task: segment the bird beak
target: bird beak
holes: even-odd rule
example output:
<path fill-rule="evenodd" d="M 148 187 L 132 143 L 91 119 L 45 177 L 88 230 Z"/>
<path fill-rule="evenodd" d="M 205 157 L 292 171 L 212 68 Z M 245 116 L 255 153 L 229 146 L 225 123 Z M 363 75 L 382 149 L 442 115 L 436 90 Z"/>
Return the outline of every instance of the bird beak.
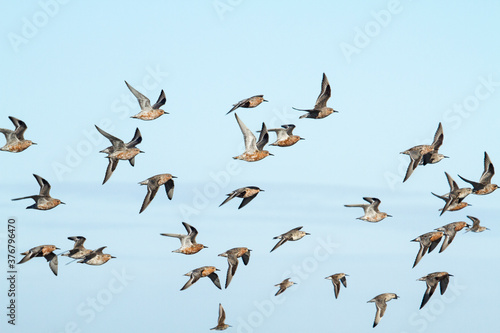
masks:
<path fill-rule="evenodd" d="M 111 258 L 117 258 L 115 256 L 111 256 Z"/>
<path fill-rule="evenodd" d="M 387 217 L 394 217 L 391 215 L 387 214 Z"/>
<path fill-rule="evenodd" d="M 139 153 L 146 153 L 143 151 L 139 151 Z"/>
<path fill-rule="evenodd" d="M 305 233 L 305 235 L 310 235 L 310 233 Z"/>
<path fill-rule="evenodd" d="M 61 204 L 65 204 L 67 203 L 61 202 Z"/>
<path fill-rule="evenodd" d="M 203 248 L 208 248 L 208 247 L 203 245 Z"/>
<path fill-rule="evenodd" d="M 454 276 L 452 274 L 448 274 L 448 276 Z"/>
<path fill-rule="evenodd" d="M 447 156 L 443 156 L 443 158 L 450 158 Z"/>
<path fill-rule="evenodd" d="M 54 249 L 59 250 L 61 249 L 56 247 L 56 248 Z"/>
<path fill-rule="evenodd" d="M 335 110 L 332 111 L 335 113 L 339 113 L 339 111 Z"/>
<path fill-rule="evenodd" d="M 260 189 L 261 192 L 262 190 L 262 192 L 266 190 Z"/>
<path fill-rule="evenodd" d="M 218 269 L 216 269 L 216 271 L 221 271 Z"/>
<path fill-rule="evenodd" d="M 32 141 L 32 145 L 37 145 L 37 143 L 33 142 Z"/>
<path fill-rule="evenodd" d="M 267 102 L 269 101 L 264 99 L 263 102 Z"/>
<path fill-rule="evenodd" d="M 299 138 L 299 140 L 305 140 L 305 138 L 301 138 L 303 137 Z"/>
<path fill-rule="evenodd" d="M 177 178 L 179 177 L 173 176 L 171 177 L 173 178 Z"/>
<path fill-rule="evenodd" d="M 271 153 L 269 153 L 269 156 L 275 156 Z"/>

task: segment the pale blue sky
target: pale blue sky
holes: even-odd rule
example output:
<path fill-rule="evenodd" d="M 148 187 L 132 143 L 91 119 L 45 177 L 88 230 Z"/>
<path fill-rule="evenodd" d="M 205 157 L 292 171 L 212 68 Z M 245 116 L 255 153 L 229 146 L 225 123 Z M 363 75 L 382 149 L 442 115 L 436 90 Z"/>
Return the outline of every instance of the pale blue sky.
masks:
<path fill-rule="evenodd" d="M 417 1 L 289 2 L 237 1 L 175 2 L 171 1 L 127 2 L 68 1 L 64 4 L 48 0 L 37 2 L 0 2 L 2 63 L 0 128 L 13 128 L 7 116 L 14 116 L 28 123 L 27 138 L 39 143 L 20 154 L 2 153 L 0 208 L 3 218 L 0 243 L 4 254 L 7 217 L 16 216 L 18 253 L 40 244 L 54 244 L 64 250 L 73 246 L 66 236 L 85 235 L 89 249 L 107 245 L 106 252 L 118 257 L 103 266 L 65 265 L 68 260 L 60 257 L 59 276 L 55 277 L 41 258 L 18 266 L 18 325 L 13 329 L 3 316 L 0 326 L 9 332 L 99 332 L 112 331 L 200 332 L 216 326 L 218 302 L 223 304 L 232 333 L 326 330 L 370 332 L 376 307 L 365 302 L 382 292 L 395 292 L 402 298 L 391 302 L 376 331 L 387 332 L 495 331 L 500 293 L 497 281 L 500 244 L 496 225 L 499 193 L 466 198 L 472 207 L 438 216 L 443 203 L 429 192 L 448 193 L 445 170 L 463 186 L 457 174 L 477 181 L 483 170 L 483 155 L 486 150 L 497 167 L 500 163 L 498 106 L 500 102 L 500 48 L 495 34 L 499 29 L 500 4 L 486 1 L 471 3 Z M 237 109 L 238 115 L 253 132 L 265 122 L 269 128 L 291 123 L 305 140 L 289 148 L 267 147 L 275 155 L 253 164 L 231 159 L 243 151 L 243 139 L 233 114 L 224 116 L 234 102 L 261 93 L 270 101 L 254 109 Z M 466 219 L 466 215 L 476 216 L 491 230 L 478 234 L 460 232 L 446 252 L 428 254 L 411 270 L 419 246 L 409 240 L 447 223 Z M 239 245 L 253 249 L 248 267 L 241 264 L 228 289 L 220 291 L 206 278 L 181 293 L 187 271 L 207 264 L 218 267 L 224 284 L 228 261 L 216 255 Z M 108 128 L 110 133 L 129 142 L 138 126 L 144 138 L 134 168 L 122 160 L 106 185 L 101 185 L 108 161 L 98 151 L 110 145 L 94 128 L 95 124 Z M 398 153 L 417 144 L 430 144 L 440 121 L 445 135 L 441 152 L 450 157 L 437 164 L 418 168 L 407 182 L 401 184 L 409 159 Z M 124 79 L 154 102 L 164 88 L 167 114 L 150 123 L 128 118 L 139 111 L 137 102 L 124 84 Z M 162 189 L 144 213 L 138 213 L 147 189 L 137 183 L 153 175 L 168 172 L 178 177 L 172 202 Z M 321 120 L 297 119 L 302 114 L 291 107 L 312 108 L 319 93 L 322 73 L 327 74 L 333 93 L 328 105 L 341 112 Z M 68 203 L 47 212 L 24 209 L 32 202 L 9 199 L 38 193 L 34 172 L 52 183 L 51 195 Z M 158 234 L 184 232 L 181 221 L 189 222 L 199 230 L 198 241 L 209 247 L 192 257 L 174 253 L 180 242 Z M 434 271 L 447 271 L 454 275 L 444 297 L 436 293 L 423 310 L 418 311 L 426 283 L 415 280 Z M 342 205 L 362 202 L 363 195 L 381 198 L 381 210 L 394 216 L 374 225 L 356 220 L 363 211 Z M 239 199 L 218 208 L 228 192 L 251 184 L 266 190 L 246 207 L 238 211 Z M 271 254 L 273 237 L 300 225 L 312 235 L 286 244 Z M 336 300 L 331 282 L 323 278 L 339 271 L 350 275 Z M 276 299 L 274 285 L 288 276 L 298 283 Z M 7 286 L 5 280 L 0 285 L 4 309 Z M 93 298 L 100 300 L 93 311 L 90 303 Z"/>

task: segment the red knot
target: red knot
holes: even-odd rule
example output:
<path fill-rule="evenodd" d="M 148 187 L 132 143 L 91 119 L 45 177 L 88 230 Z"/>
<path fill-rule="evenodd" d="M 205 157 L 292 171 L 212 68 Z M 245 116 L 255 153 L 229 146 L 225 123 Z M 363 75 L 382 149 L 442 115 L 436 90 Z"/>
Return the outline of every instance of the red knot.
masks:
<path fill-rule="evenodd" d="M 334 292 L 336 300 L 337 299 L 339 294 L 341 283 L 343 284 L 345 288 L 347 287 L 346 276 L 348 276 L 347 274 L 343 273 L 336 273 L 338 274 L 334 274 L 327 277 L 324 279 L 328 279 L 332 281 L 334 288 Z"/>
<path fill-rule="evenodd" d="M 364 200 L 370 203 L 368 204 L 357 204 L 343 205 L 346 207 L 358 207 L 363 208 L 364 212 L 364 216 L 357 218 L 357 219 L 369 222 L 379 222 L 387 217 L 393 217 L 384 212 L 380 212 L 378 208 L 381 202 L 380 199 L 372 197 L 363 197 L 363 201 Z"/>
<path fill-rule="evenodd" d="M 393 299 L 397 299 L 400 297 L 393 293 L 384 293 L 375 297 L 369 301 L 367 303 L 374 302 L 376 306 L 376 313 L 373 325 L 373 327 L 376 327 L 380 321 L 380 319 L 384 316 L 387 306 L 387 302 Z"/>
<path fill-rule="evenodd" d="M 284 125 L 280 126 L 283 128 L 270 129 L 267 131 L 272 131 L 276 133 L 277 135 L 277 139 L 274 143 L 270 144 L 271 146 L 288 147 L 293 145 L 299 141 L 300 140 L 305 140 L 299 136 L 295 135 L 293 135 L 293 131 L 296 126 L 292 124 L 287 124 L 289 125 Z"/>
<path fill-rule="evenodd" d="M 242 258 L 244 265 L 248 264 L 250 256 L 250 252 L 251 250 L 245 247 L 236 247 L 238 248 L 233 248 L 225 252 L 217 255 L 223 257 L 227 257 L 228 264 L 228 268 L 225 286 L 226 290 L 230 283 L 235 273 L 238 266 L 238 258 Z"/>
<path fill-rule="evenodd" d="M 440 215 L 441 215 L 453 204 L 458 204 L 462 203 L 463 199 L 473 192 L 471 188 L 459 188 L 458 184 L 455 182 L 449 174 L 445 172 L 450 188 L 450 192 L 447 194 L 448 198 L 446 202 L 444 207 L 442 209 Z"/>
<path fill-rule="evenodd" d="M 257 141 L 255 136 L 246 126 L 235 113 L 235 116 L 244 137 L 245 148 L 245 152 L 238 156 L 232 158 L 235 159 L 244 160 L 250 162 L 258 161 L 268 156 L 274 156 L 268 152 L 270 151 L 263 150 L 264 146 L 269 142 L 269 135 L 265 123 L 262 124 L 261 132 L 259 137 L 259 141 Z"/>
<path fill-rule="evenodd" d="M 453 222 L 445 225 L 439 228 L 434 229 L 440 231 L 444 233 L 444 239 L 440 250 L 439 253 L 443 252 L 449 245 L 453 240 L 457 232 L 461 230 L 465 227 L 470 227 L 470 225 L 465 222 L 461 221 L 457 222 Z"/>
<path fill-rule="evenodd" d="M 462 200 L 462 201 L 459 202 L 458 200 L 454 200 L 452 201 L 451 201 L 449 206 L 447 209 L 447 211 L 457 211 L 471 205 Z M 449 198 L 449 193 L 444 195 L 438 195 L 432 192 L 431 192 L 433 195 L 445 201 L 446 202 L 448 202 Z M 441 211 L 444 209 L 440 208 L 439 211 Z"/>
<path fill-rule="evenodd" d="M 442 231 L 434 231 L 432 232 L 428 232 L 410 241 L 420 243 L 420 248 L 415 260 L 412 268 L 416 266 L 419 262 L 426 252 L 430 254 L 439 243 L 444 234 Z"/>
<path fill-rule="evenodd" d="M 269 102 L 263 98 L 263 95 L 256 95 L 242 100 L 235 104 L 233 104 L 233 106 L 230 111 L 226 113 L 226 115 L 240 107 L 245 108 L 253 108 L 259 105 L 263 102 Z"/>
<path fill-rule="evenodd" d="M 218 276 L 215 272 L 220 270 L 217 269 L 213 266 L 205 266 L 198 268 L 191 271 L 183 275 L 190 277 L 188 281 L 186 283 L 180 290 L 184 290 L 188 288 L 200 279 L 200 278 L 208 276 L 217 288 L 221 289 L 220 281 Z"/>
<path fill-rule="evenodd" d="M 49 266 L 53 273 L 57 276 L 58 272 L 58 262 L 57 255 L 52 252 L 59 249 L 54 245 L 41 245 L 30 249 L 20 254 L 25 256 L 18 264 L 21 264 L 26 262 L 33 258 L 38 257 L 43 257 L 49 262 Z"/>
<path fill-rule="evenodd" d="M 241 203 L 238 208 L 239 209 L 243 208 L 246 205 L 257 196 L 258 192 L 265 191 L 255 186 L 249 186 L 247 187 L 239 188 L 228 194 L 227 193 L 228 198 L 225 199 L 219 206 L 219 207 L 236 197 L 243 198 L 242 202 Z"/>
<path fill-rule="evenodd" d="M 11 199 L 14 201 L 26 199 L 32 199 L 36 202 L 33 205 L 26 207 L 27 209 L 48 210 L 53 208 L 61 204 L 66 204 L 58 199 L 52 198 L 50 195 L 50 191 L 51 187 L 49 183 L 43 178 L 35 174 L 33 174 L 38 183 L 40 187 L 40 191 L 38 195 L 35 195 Z"/>
<path fill-rule="evenodd" d="M 147 208 L 150 203 L 154 198 L 159 189 L 163 185 L 165 185 L 165 189 L 169 200 L 172 200 L 174 189 L 174 182 L 173 178 L 178 178 L 169 174 L 160 174 L 151 177 L 139 183 L 141 185 L 147 185 L 147 194 L 144 200 L 141 208 L 139 213 L 141 213 Z"/>
<path fill-rule="evenodd" d="M 484 156 L 484 170 L 478 182 L 471 181 L 460 176 L 459 177 L 464 181 L 470 183 L 473 187 L 473 194 L 480 195 L 485 195 L 493 192 L 498 188 L 498 184 L 491 184 L 492 178 L 495 172 L 494 167 L 487 153 L 485 151 Z"/>
<path fill-rule="evenodd" d="M 438 284 L 440 284 L 440 292 L 442 296 L 447 288 L 449 281 L 449 276 L 454 276 L 446 272 L 434 272 L 436 273 L 431 273 L 417 280 L 420 281 L 426 281 L 427 288 L 423 297 L 420 307 L 420 310 L 425 305 L 433 294 Z"/>
<path fill-rule="evenodd" d="M 286 289 L 295 284 L 297 283 L 290 281 L 290 278 L 287 278 L 280 283 L 275 285 L 275 286 L 279 287 L 279 289 L 276 293 L 275 296 L 277 296 L 284 292 Z"/>
<path fill-rule="evenodd" d="M 104 264 L 110 260 L 112 258 L 117 258 L 108 254 L 104 254 L 103 251 L 106 247 L 107 246 L 103 246 L 91 252 L 83 258 L 77 262 L 80 263 L 84 263 L 90 265 L 100 265 Z"/>
<path fill-rule="evenodd" d="M 81 236 L 70 236 L 72 237 L 68 237 L 68 239 L 74 241 L 74 247 L 66 253 L 60 254 L 63 256 L 67 256 L 73 259 L 83 259 L 93 251 L 89 249 L 86 249 L 83 245 L 86 239 L 85 237 Z"/>
<path fill-rule="evenodd" d="M 15 126 L 15 130 L 13 131 L 8 129 L 0 128 L 0 132 L 4 134 L 6 139 L 6 144 L 2 147 L 0 149 L 2 151 L 14 152 L 15 153 L 23 151 L 32 145 L 37 145 L 30 140 L 24 140 L 24 134 L 27 128 L 27 126 L 25 122 L 9 115 L 9 118 Z"/>
<path fill-rule="evenodd" d="M 126 84 L 129 89 L 137 99 L 139 103 L 141 110 L 139 113 L 130 118 L 134 118 L 144 120 L 153 120 L 163 115 L 169 113 L 159 108 L 166 103 L 166 99 L 164 91 L 162 90 L 158 99 L 156 103 L 152 107 L 149 99 L 131 86 L 125 81 Z"/>
<path fill-rule="evenodd" d="M 135 164 L 135 156 L 140 153 L 145 153 L 139 149 L 135 147 L 137 144 L 141 143 L 142 139 L 141 133 L 137 127 L 135 134 L 133 138 L 129 143 L 125 144 L 122 140 L 115 137 L 104 131 L 97 126 L 95 126 L 99 132 L 109 140 L 113 145 L 99 152 L 109 154 L 105 157 L 109 159 L 109 161 L 104 180 L 102 184 L 106 183 L 116 168 L 119 160 L 128 160 L 133 167 Z"/>
<path fill-rule="evenodd" d="M 219 304 L 219 313 L 218 317 L 217 326 L 209 330 L 224 330 L 231 326 L 232 325 L 225 324 L 226 315 L 224 309 L 220 303 Z"/>
<path fill-rule="evenodd" d="M 321 88 L 321 91 L 318 97 L 315 105 L 313 109 L 302 109 L 292 108 L 299 111 L 306 111 L 307 113 L 299 117 L 299 119 L 304 118 L 322 119 L 337 111 L 332 108 L 326 106 L 327 102 L 331 96 L 331 88 L 325 73 L 323 73 Z"/>
<path fill-rule="evenodd" d="M 466 216 L 473 222 L 473 226 L 468 228 L 466 231 L 467 232 L 471 231 L 474 232 L 482 232 L 486 230 L 491 230 L 488 228 L 480 225 L 480 221 L 478 218 L 471 216 Z"/>
<path fill-rule="evenodd" d="M 295 241 L 299 240 L 305 236 L 306 235 L 311 235 L 308 233 L 300 230 L 304 227 L 301 226 L 296 228 L 295 228 L 285 233 L 275 237 L 272 238 L 275 239 L 280 239 L 279 241 L 273 248 L 270 252 L 272 252 L 285 243 L 285 242 L 290 241 Z"/>
<path fill-rule="evenodd" d="M 178 238 L 181 243 L 181 247 L 178 249 L 171 252 L 180 253 L 188 255 L 195 254 L 202 250 L 202 249 L 207 247 L 202 244 L 196 243 L 196 237 L 198 233 L 197 229 L 185 222 L 182 223 L 186 230 L 188 234 L 186 235 L 178 234 L 164 233 L 160 234 L 164 236 Z"/>

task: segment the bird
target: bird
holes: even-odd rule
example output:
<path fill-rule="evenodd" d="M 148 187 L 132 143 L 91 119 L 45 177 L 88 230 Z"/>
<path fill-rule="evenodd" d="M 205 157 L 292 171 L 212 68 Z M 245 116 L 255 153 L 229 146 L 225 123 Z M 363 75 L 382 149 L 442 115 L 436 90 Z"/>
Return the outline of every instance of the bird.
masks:
<path fill-rule="evenodd" d="M 68 256 L 69 258 L 76 259 L 82 259 L 84 258 L 92 252 L 92 250 L 88 249 L 86 249 L 83 245 L 86 240 L 86 238 L 82 236 L 70 236 L 72 237 L 68 237 L 68 239 L 74 241 L 74 247 L 66 253 L 60 254 L 63 256 Z"/>
<path fill-rule="evenodd" d="M 250 162 L 258 161 L 268 156 L 273 156 L 269 151 L 263 150 L 264 146 L 268 143 L 269 139 L 269 135 L 265 123 L 262 123 L 262 128 L 260 134 L 258 142 L 255 136 L 246 126 L 240 119 L 235 112 L 235 117 L 243 134 L 244 138 L 245 148 L 245 152 L 238 156 L 232 158 L 235 159 L 244 160 Z"/>
<path fill-rule="evenodd" d="M 279 289 L 276 293 L 275 296 L 277 296 L 284 292 L 286 289 L 295 284 L 297 283 L 290 281 L 290 278 L 287 278 L 280 283 L 275 285 L 279 287 Z"/>
<path fill-rule="evenodd" d="M 466 231 L 467 232 L 471 231 L 474 232 L 482 232 L 486 230 L 490 230 L 489 228 L 482 226 L 480 226 L 480 221 L 478 218 L 471 216 L 466 216 L 473 222 L 473 226 L 468 228 Z"/>
<path fill-rule="evenodd" d="M 381 319 L 385 313 L 387 306 L 387 302 L 393 299 L 398 299 L 399 297 L 397 294 L 393 293 L 384 293 L 379 295 L 368 301 L 368 303 L 373 302 L 375 303 L 376 307 L 376 313 L 373 325 L 373 327 L 376 327 Z"/>
<path fill-rule="evenodd" d="M 363 208 L 364 212 L 364 216 L 357 218 L 357 219 L 369 222 L 379 222 L 387 217 L 393 217 L 385 212 L 380 212 L 378 208 L 381 202 L 378 198 L 367 197 L 363 197 L 363 201 L 364 200 L 370 203 L 368 204 L 357 204 L 343 205 L 346 207 L 359 207 Z"/>
<path fill-rule="evenodd" d="M 292 124 L 287 124 L 289 125 L 284 125 L 280 126 L 283 128 L 268 129 L 268 131 L 271 131 L 276 133 L 277 135 L 277 139 L 274 143 L 270 144 L 271 146 L 288 147 L 293 145 L 299 141 L 300 140 L 305 140 L 305 139 L 293 134 L 292 132 L 296 126 Z"/>
<path fill-rule="evenodd" d="M 334 274 L 324 278 L 332 281 L 334 288 L 334 292 L 336 300 L 337 299 L 339 294 L 341 282 L 344 286 L 345 287 L 347 287 L 346 276 L 350 276 L 344 273 L 336 273 L 338 274 Z"/>
<path fill-rule="evenodd" d="M 472 193 L 472 188 L 459 188 L 458 184 L 457 184 L 447 172 L 445 172 L 450 188 L 450 192 L 448 194 L 448 198 L 444 206 L 441 211 L 440 216 L 446 211 L 448 210 L 449 206 L 453 203 L 458 204 L 462 202 L 465 197 Z"/>
<path fill-rule="evenodd" d="M 460 200 L 456 199 L 452 201 L 451 201 L 449 206 L 447 209 L 447 211 L 457 211 L 471 205 L 464 201 L 458 201 Z M 438 195 L 432 192 L 431 192 L 433 195 L 445 201 L 446 203 L 449 199 L 449 193 L 444 195 Z M 444 209 L 440 208 L 439 211 L 441 211 Z"/>
<path fill-rule="evenodd" d="M 220 302 L 219 305 L 219 313 L 218 317 L 217 326 L 209 330 L 224 330 L 228 328 L 228 327 L 232 327 L 231 325 L 225 324 L 226 315 L 224 309 L 221 304 Z"/>
<path fill-rule="evenodd" d="M 52 252 L 55 250 L 59 250 L 59 248 L 54 245 L 42 245 L 31 248 L 30 250 L 21 253 L 21 255 L 24 255 L 23 259 L 18 262 L 19 265 L 26 262 L 33 258 L 38 257 L 43 257 L 49 262 L 49 266 L 53 273 L 57 276 L 58 272 L 58 262 L 57 255 Z"/>
<path fill-rule="evenodd" d="M 238 248 L 233 248 L 217 256 L 226 257 L 229 265 L 227 273 L 226 281 L 225 286 L 226 290 L 230 283 L 235 273 L 238 266 L 238 258 L 242 258 L 244 265 L 248 264 L 250 256 L 250 252 L 251 250 L 245 247 L 236 247 Z"/>
<path fill-rule="evenodd" d="M 166 103 L 166 99 L 164 91 L 162 90 L 158 99 L 156 103 L 152 107 L 149 99 L 131 86 L 125 81 L 126 84 L 129 89 L 137 99 L 139 103 L 141 110 L 139 113 L 131 117 L 132 118 L 144 120 L 152 120 L 156 119 L 164 114 L 168 114 L 169 113 L 159 108 Z"/>
<path fill-rule="evenodd" d="M 165 174 L 159 174 L 151 177 L 139 183 L 141 185 L 147 185 L 147 194 L 144 200 L 140 210 L 139 214 L 143 212 L 154 198 L 160 186 L 165 185 L 165 189 L 169 200 L 172 200 L 174 189 L 174 182 L 173 178 L 178 178 L 167 173 Z"/>
<path fill-rule="evenodd" d="M 445 225 L 439 228 L 434 229 L 440 231 L 444 233 L 444 239 L 440 250 L 439 253 L 443 252 L 449 245 L 453 240 L 457 232 L 461 230 L 465 227 L 470 227 L 470 225 L 465 222 L 461 221 L 457 222 L 453 222 Z"/>
<path fill-rule="evenodd" d="M 108 254 L 103 254 L 103 249 L 107 248 L 105 247 L 107 246 L 102 246 L 104 247 L 101 247 L 96 250 L 94 250 L 77 262 L 80 263 L 84 263 L 90 265 L 100 265 L 104 264 L 110 260 L 112 258 L 117 258 Z"/>
<path fill-rule="evenodd" d="M 449 281 L 449 276 L 454 276 L 446 272 L 434 272 L 436 273 L 431 273 L 423 277 L 418 279 L 418 281 L 426 281 L 427 287 L 420 306 L 420 310 L 425 305 L 433 294 L 438 284 L 440 284 L 440 292 L 442 296 L 447 288 Z"/>
<path fill-rule="evenodd" d="M 24 140 L 24 134 L 27 128 L 26 122 L 11 116 L 9 118 L 15 126 L 15 130 L 0 128 L 0 132 L 3 133 L 6 139 L 6 144 L 0 148 L 0 151 L 4 151 L 16 153 L 23 151 L 32 145 L 37 145 L 30 140 Z"/>
<path fill-rule="evenodd" d="M 439 243 L 445 232 L 439 231 L 432 231 L 434 232 L 429 232 L 419 236 L 411 241 L 420 243 L 420 248 L 415 260 L 412 268 L 416 266 L 427 251 L 429 253 L 433 251 L 434 249 Z"/>
<path fill-rule="evenodd" d="M 263 102 L 269 102 L 263 98 L 263 95 L 256 95 L 242 100 L 235 104 L 233 104 L 233 106 L 230 111 L 226 113 L 226 115 L 230 113 L 236 109 L 240 107 L 245 108 L 253 108 L 259 105 Z"/>
<path fill-rule="evenodd" d="M 272 238 L 275 239 L 280 239 L 279 241 L 273 248 L 270 252 L 272 252 L 283 244 L 288 241 L 295 241 L 299 240 L 305 236 L 305 235 L 309 235 L 311 234 L 300 230 L 304 227 L 301 226 L 296 228 L 295 228 L 285 233 L 275 237 Z"/>
<path fill-rule="evenodd" d="M 331 88 L 326 75 L 323 73 L 321 88 L 321 91 L 318 97 L 315 105 L 313 109 L 304 109 L 292 108 L 298 111 L 306 111 L 307 113 L 299 117 L 299 119 L 305 118 L 320 119 L 324 118 L 328 116 L 333 113 L 338 112 L 338 111 L 326 106 L 327 102 L 331 96 Z"/>
<path fill-rule="evenodd" d="M 135 134 L 133 138 L 129 143 L 125 144 L 122 140 L 115 137 L 104 131 L 95 125 L 96 129 L 112 143 L 112 146 L 106 148 L 99 152 L 103 153 L 107 153 L 109 161 L 104 180 L 102 184 L 105 184 L 115 170 L 117 166 L 119 160 L 128 160 L 133 167 L 135 164 L 135 156 L 140 153 L 145 153 L 139 149 L 135 147 L 137 144 L 141 143 L 142 139 L 141 133 L 137 127 Z"/>
<path fill-rule="evenodd" d="M 219 271 L 216 267 L 212 266 L 205 266 L 198 268 L 191 271 L 183 275 L 190 277 L 188 281 L 186 283 L 180 290 L 182 291 L 188 288 L 200 279 L 200 278 L 208 276 L 217 288 L 221 289 L 220 281 L 218 275 L 214 272 Z"/>
<path fill-rule="evenodd" d="M 264 191 L 258 187 L 254 186 L 247 186 L 249 187 L 245 187 L 237 189 L 226 195 L 228 196 L 219 206 L 219 207 L 236 197 L 243 198 L 242 202 L 241 203 L 238 208 L 239 209 L 243 208 L 245 206 L 252 200 L 256 197 L 259 192 Z"/>
<path fill-rule="evenodd" d="M 495 173 L 493 165 L 486 151 L 484 154 L 484 170 L 478 182 L 471 181 L 460 176 L 459 177 L 464 181 L 470 183 L 473 187 L 472 193 L 478 195 L 483 195 L 490 194 L 498 188 L 498 184 L 492 184 L 491 181 L 494 174 Z"/>
<path fill-rule="evenodd" d="M 433 143 L 430 145 L 421 145 L 415 146 L 400 153 L 405 154 L 410 156 L 410 163 L 407 170 L 405 177 L 403 181 L 404 182 L 409 178 L 418 165 L 434 164 L 440 161 L 444 158 L 447 158 L 447 156 L 438 153 L 438 151 L 443 142 L 444 137 L 442 125 L 443 124 L 439 123 L 438 128 L 435 134 Z"/>
<path fill-rule="evenodd" d="M 27 199 L 33 199 L 36 203 L 32 205 L 25 208 L 27 209 L 49 210 L 61 204 L 66 204 L 58 199 L 52 198 L 50 195 L 50 191 L 51 187 L 48 181 L 41 177 L 35 174 L 33 174 L 38 183 L 40 187 L 39 195 L 35 195 L 17 198 L 12 199 L 12 201 Z"/>
<path fill-rule="evenodd" d="M 181 247 L 178 249 L 171 252 L 180 253 L 188 255 L 195 254 L 202 250 L 202 249 L 207 247 L 202 244 L 196 243 L 196 237 L 198 233 L 197 229 L 185 222 L 181 222 L 187 231 L 187 235 L 166 233 L 161 233 L 162 236 L 173 237 L 178 238 L 181 243 Z"/>

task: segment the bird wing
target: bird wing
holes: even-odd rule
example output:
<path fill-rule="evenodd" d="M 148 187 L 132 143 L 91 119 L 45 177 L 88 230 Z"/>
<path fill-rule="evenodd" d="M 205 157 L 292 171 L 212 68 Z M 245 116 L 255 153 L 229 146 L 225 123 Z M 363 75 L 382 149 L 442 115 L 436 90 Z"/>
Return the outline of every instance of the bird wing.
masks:
<path fill-rule="evenodd" d="M 316 109 L 320 109 L 327 106 L 326 105 L 326 104 L 328 100 L 331 96 L 331 88 L 325 73 L 323 73 L 323 75 L 321 87 L 321 91 L 318 97 L 314 108 Z"/>
<path fill-rule="evenodd" d="M 446 290 L 449 283 L 449 276 L 447 273 L 440 281 L 440 292 L 442 296 Z"/>
<path fill-rule="evenodd" d="M 247 265 L 249 261 L 250 257 L 250 250 L 249 250 L 243 254 L 242 257 L 242 258 L 244 265 Z"/>
<path fill-rule="evenodd" d="M 258 193 L 257 193 L 254 195 L 249 197 L 243 198 L 242 202 L 241 203 L 238 208 L 239 209 L 243 208 L 245 206 L 251 201 L 255 198 Z"/>
<path fill-rule="evenodd" d="M 245 152 L 249 153 L 253 153 L 258 150 L 256 142 L 256 138 L 254 134 L 250 131 L 237 115 L 235 112 L 235 116 L 241 130 L 244 137 L 245 147 Z"/>
<path fill-rule="evenodd" d="M 426 280 L 427 286 L 427 288 L 424 294 L 420 308 L 421 309 L 428 301 L 433 294 L 437 286 L 438 281 L 433 278 L 431 278 Z"/>
<path fill-rule="evenodd" d="M 125 81 L 126 84 L 129 89 L 137 99 L 140 106 L 141 110 L 145 111 L 149 111 L 153 109 L 152 108 L 150 104 L 150 100 L 145 96 L 139 92 L 127 83 L 127 81 Z"/>
<path fill-rule="evenodd" d="M 436 152 L 437 152 L 441 145 L 442 145 L 444 137 L 443 130 L 441 122 L 440 122 L 437 130 L 434 137 L 434 142 L 433 140 L 432 146 Z"/>
<path fill-rule="evenodd" d="M 138 144 L 142 142 L 142 136 L 140 131 L 137 127 L 134 136 L 131 141 L 126 144 L 125 147 L 128 148 L 132 148 L 136 146 Z"/>
<path fill-rule="evenodd" d="M 273 248 L 270 252 L 272 252 L 279 247 L 285 243 L 285 242 L 289 239 L 284 237 L 279 240 L 279 241 Z"/>
<path fill-rule="evenodd" d="M 486 185 L 487 184 L 491 183 L 491 180 L 495 172 L 494 167 L 487 153 L 485 151 L 484 166 L 484 171 L 479 181 L 479 183 Z"/>
<path fill-rule="evenodd" d="M 377 309 L 374 321 L 373 327 L 377 326 L 377 324 L 378 324 L 385 313 L 387 306 L 386 302 L 375 302 L 376 308 Z"/>
<path fill-rule="evenodd" d="M 152 107 L 152 109 L 158 109 L 166 103 L 166 97 L 164 91 L 165 90 L 162 90 L 159 96 L 157 101 Z"/>
<path fill-rule="evenodd" d="M 238 108 L 242 106 L 250 100 L 250 98 L 245 98 L 247 99 L 244 99 L 235 104 L 233 104 L 233 106 L 226 114 L 226 115 Z"/>
<path fill-rule="evenodd" d="M 147 208 L 150 203 L 154 198 L 157 193 L 159 188 L 155 185 L 151 185 L 151 182 L 149 182 L 147 188 L 147 193 L 144 200 L 139 213 L 141 213 Z"/>
<path fill-rule="evenodd" d="M 45 259 L 49 262 L 49 266 L 54 274 L 57 276 L 58 272 L 58 260 L 57 255 L 52 252 L 45 256 Z"/>
<path fill-rule="evenodd" d="M 214 285 L 220 289 L 221 289 L 220 281 L 218 275 L 214 272 L 209 275 L 208 276 L 214 284 Z"/>
<path fill-rule="evenodd" d="M 109 179 L 116 168 L 118 163 L 118 160 L 113 158 L 109 158 L 109 160 L 105 175 L 105 177 L 102 184 L 106 183 Z"/>
<path fill-rule="evenodd" d="M 240 188 L 236 190 L 235 190 L 229 194 L 228 193 L 228 197 L 219 205 L 219 207 L 223 205 L 234 198 L 242 194 L 246 191 L 245 188 Z"/>
<path fill-rule="evenodd" d="M 113 136 L 99 128 L 97 125 L 95 125 L 96 129 L 105 137 L 112 143 L 113 147 L 114 150 L 126 148 L 124 142 L 120 139 L 114 136 Z"/>
<path fill-rule="evenodd" d="M 9 118 L 15 126 L 14 135 L 20 140 L 24 140 L 24 134 L 27 128 L 27 126 L 25 122 L 14 117 L 9 116 Z"/>
<path fill-rule="evenodd" d="M 226 281 L 225 286 L 226 290 L 228 286 L 229 285 L 235 273 L 238 266 L 238 261 L 236 257 L 237 256 L 231 255 L 229 254 L 227 258 L 229 266 L 228 267 Z"/>
<path fill-rule="evenodd" d="M 51 187 L 49 183 L 43 178 L 35 174 L 33 174 L 33 175 L 37 181 L 40 187 L 40 191 L 39 195 L 42 196 L 49 196 L 50 191 Z"/>
<path fill-rule="evenodd" d="M 168 200 L 172 200 L 173 196 L 174 188 L 174 182 L 172 178 L 165 183 L 165 188 L 167 195 L 167 197 L 170 199 Z"/>
<path fill-rule="evenodd" d="M 265 123 L 262 123 L 262 127 L 259 138 L 258 143 L 257 141 L 256 146 L 259 151 L 263 150 L 264 146 L 268 143 L 269 139 L 269 136 Z"/>

